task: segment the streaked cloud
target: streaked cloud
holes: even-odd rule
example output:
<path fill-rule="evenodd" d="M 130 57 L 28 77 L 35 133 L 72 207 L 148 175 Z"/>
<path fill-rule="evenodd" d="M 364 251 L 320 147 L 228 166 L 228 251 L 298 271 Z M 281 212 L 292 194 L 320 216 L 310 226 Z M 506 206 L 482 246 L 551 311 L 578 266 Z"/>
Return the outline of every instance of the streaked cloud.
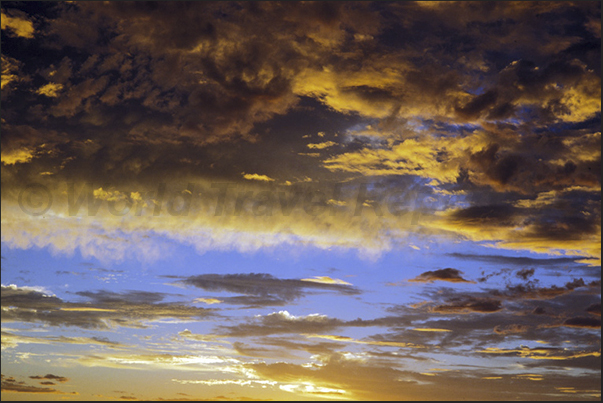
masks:
<path fill-rule="evenodd" d="M 352 284 L 348 282 L 338 279 L 334 279 L 327 276 L 316 276 L 311 278 L 301 279 L 301 281 L 313 282 L 325 284 L 332 284 L 347 285 L 352 286 Z"/>
<path fill-rule="evenodd" d="M 463 272 L 456 269 L 449 268 L 429 271 L 423 273 L 417 277 L 408 281 L 413 282 L 423 282 L 427 283 L 435 281 L 441 281 L 457 283 L 475 283 L 475 282 L 467 280 L 462 277 Z"/>
<path fill-rule="evenodd" d="M 245 174 L 244 172 L 243 177 L 248 180 L 253 180 L 267 182 L 272 182 L 275 180 L 265 175 L 255 174 Z"/>
<path fill-rule="evenodd" d="M 208 274 L 193 276 L 179 280 L 181 284 L 193 286 L 204 290 L 216 292 L 223 291 L 239 294 L 241 296 L 220 298 L 223 303 L 231 304 L 260 306 L 283 305 L 299 299 L 310 293 L 321 291 L 333 291 L 343 295 L 360 295 L 360 290 L 345 282 L 327 277 L 320 277 L 312 279 L 280 279 L 268 274 L 257 273 L 249 274 L 228 274 L 224 275 L 214 274 Z"/>
<path fill-rule="evenodd" d="M 16 322 L 43 323 L 53 326 L 75 326 L 85 328 L 107 329 L 112 326 L 147 327 L 145 323 L 168 318 L 187 320 L 197 319 L 213 315 L 212 310 L 175 303 L 165 303 L 159 302 L 165 297 L 161 294 L 145 292 L 116 293 L 103 291 L 91 292 L 79 292 L 78 294 L 89 299 L 90 303 L 81 303 L 67 302 L 55 296 L 51 296 L 39 291 L 15 286 L 6 287 L 2 286 L 2 319 L 3 323 Z"/>
<path fill-rule="evenodd" d="M 425 348 L 425 346 L 408 343 L 393 342 L 383 341 L 359 340 L 346 336 L 324 335 L 309 334 L 305 336 L 310 339 L 314 338 L 331 340 L 341 342 L 361 344 L 390 347 L 407 348 Z"/>

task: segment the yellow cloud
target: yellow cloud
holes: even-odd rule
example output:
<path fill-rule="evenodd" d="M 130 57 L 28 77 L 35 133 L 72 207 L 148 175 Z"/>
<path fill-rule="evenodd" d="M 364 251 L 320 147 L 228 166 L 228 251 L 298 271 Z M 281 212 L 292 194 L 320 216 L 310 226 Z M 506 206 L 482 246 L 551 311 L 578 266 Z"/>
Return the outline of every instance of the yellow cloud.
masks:
<path fill-rule="evenodd" d="M 433 328 L 415 328 L 411 330 L 423 332 L 450 332 L 452 331 L 447 329 Z"/>
<path fill-rule="evenodd" d="M 222 303 L 223 301 L 213 298 L 196 298 L 193 302 L 209 304 L 209 305 Z"/>
<path fill-rule="evenodd" d="M 17 74 L 20 63 L 15 59 L 8 57 L 4 55 L 1 55 L 1 89 L 3 89 L 9 84 L 14 81 L 18 81 L 19 78 Z"/>
<path fill-rule="evenodd" d="M 358 173 L 364 176 L 413 175 L 433 179 L 439 183 L 455 183 L 458 177 L 460 168 L 464 166 L 472 154 L 488 146 L 489 140 L 484 133 L 475 133 L 461 138 L 451 137 L 439 137 L 426 135 L 408 139 L 387 149 L 365 149 L 335 156 L 324 161 L 324 166 L 331 171 L 340 171 Z"/>
<path fill-rule="evenodd" d="M 34 34 L 34 28 L 32 22 L 18 17 L 12 17 L 2 12 L 1 15 L 1 30 L 10 29 L 18 36 L 26 38 L 33 38 Z"/>
<path fill-rule="evenodd" d="M 6 165 L 13 165 L 19 163 L 26 163 L 32 160 L 35 154 L 33 150 L 26 148 L 21 149 L 17 149 L 8 151 L 2 151 L 0 155 L 1 157 L 1 162 Z"/>
<path fill-rule="evenodd" d="M 332 141 L 326 141 L 328 142 L 317 143 L 313 143 L 307 144 L 307 147 L 311 149 L 325 149 L 333 146 L 338 144 Z"/>
<path fill-rule="evenodd" d="M 275 180 L 265 175 L 255 174 L 247 174 L 243 173 L 243 177 L 248 180 L 254 180 L 258 181 L 271 182 Z"/>
<path fill-rule="evenodd" d="M 93 194 L 95 198 L 111 202 L 118 201 L 126 200 L 127 199 L 127 195 L 121 192 L 117 191 L 110 191 L 112 190 L 107 191 L 105 190 L 101 187 L 93 191 Z"/>
<path fill-rule="evenodd" d="M 514 349 L 504 349 L 493 347 L 495 348 L 487 348 L 483 350 L 476 351 L 479 353 L 494 354 L 516 354 L 520 357 L 538 360 L 567 360 L 586 357 L 600 357 L 601 355 L 600 351 L 586 352 L 575 352 L 577 353 L 570 352 L 566 355 L 560 355 L 558 350 L 554 349 L 550 349 L 536 348 L 532 349 L 528 348 Z"/>
<path fill-rule="evenodd" d="M 48 83 L 37 90 L 36 93 L 42 95 L 49 97 L 56 97 L 58 96 L 60 91 L 63 89 L 63 85 L 58 83 Z"/>

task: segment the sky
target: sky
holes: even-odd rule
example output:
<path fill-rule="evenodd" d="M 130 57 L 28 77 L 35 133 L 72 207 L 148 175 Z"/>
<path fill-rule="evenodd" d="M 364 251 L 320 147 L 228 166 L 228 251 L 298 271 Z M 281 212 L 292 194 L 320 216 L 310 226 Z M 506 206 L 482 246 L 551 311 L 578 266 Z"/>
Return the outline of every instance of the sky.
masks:
<path fill-rule="evenodd" d="M 601 2 L 1 2 L 1 79 L 2 400 L 596 400 L 601 396 Z"/>

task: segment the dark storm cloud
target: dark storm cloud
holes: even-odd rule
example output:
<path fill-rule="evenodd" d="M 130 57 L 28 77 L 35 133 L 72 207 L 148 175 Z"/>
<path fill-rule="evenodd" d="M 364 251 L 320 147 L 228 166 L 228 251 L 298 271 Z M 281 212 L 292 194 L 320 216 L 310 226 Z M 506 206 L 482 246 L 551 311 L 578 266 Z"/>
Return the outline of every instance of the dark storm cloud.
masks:
<path fill-rule="evenodd" d="M 269 274 L 252 273 L 250 274 L 207 274 L 189 277 L 179 281 L 183 284 L 194 286 L 203 290 L 216 292 L 223 291 L 239 294 L 242 296 L 223 298 L 226 303 L 257 306 L 283 305 L 297 300 L 314 291 L 334 291 L 343 295 L 360 295 L 360 290 L 350 285 L 324 283 L 306 280 L 292 279 L 280 279 Z"/>
<path fill-rule="evenodd" d="M 443 281 L 457 283 L 474 283 L 471 281 L 467 280 L 462 277 L 463 272 L 456 269 L 449 268 L 430 271 L 428 271 L 409 281 L 414 282 L 424 282 Z"/>
<path fill-rule="evenodd" d="M 163 303 L 163 294 L 158 294 L 145 292 L 117 293 L 100 291 L 94 292 L 82 292 L 77 294 L 89 298 L 93 301 L 83 303 L 67 302 L 55 296 L 50 296 L 40 291 L 26 287 L 22 288 L 16 286 L 2 287 L 2 307 L 7 308 L 2 310 L 2 322 L 40 322 L 55 326 L 73 326 L 85 328 L 108 328 L 112 325 L 132 327 L 146 327 L 145 322 L 168 318 L 173 318 L 185 320 L 200 319 L 213 315 L 213 310 L 206 309 L 175 303 Z"/>

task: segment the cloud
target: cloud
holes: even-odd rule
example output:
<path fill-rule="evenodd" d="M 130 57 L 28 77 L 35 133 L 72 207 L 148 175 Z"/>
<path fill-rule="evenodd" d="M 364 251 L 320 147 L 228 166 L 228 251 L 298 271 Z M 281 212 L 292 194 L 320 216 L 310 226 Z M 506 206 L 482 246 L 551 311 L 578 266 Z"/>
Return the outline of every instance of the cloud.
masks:
<path fill-rule="evenodd" d="M 29 39 L 34 37 L 35 30 L 32 23 L 23 12 L 16 10 L 6 10 L 2 9 L 1 20 L 1 29 L 8 31 L 9 35 L 13 35 Z"/>
<path fill-rule="evenodd" d="M 501 335 L 518 334 L 525 333 L 529 328 L 529 327 L 525 325 L 515 324 L 510 324 L 512 325 L 507 325 L 503 326 L 499 325 L 494 328 L 494 332 Z"/>
<path fill-rule="evenodd" d="M 311 149 L 315 149 L 320 150 L 328 148 L 338 144 L 332 141 L 326 141 L 328 142 L 317 143 L 313 143 L 307 144 L 307 147 Z"/>
<path fill-rule="evenodd" d="M 543 299 L 549 299 L 568 294 L 579 288 L 588 287 L 588 286 L 581 277 L 580 279 L 575 279 L 565 284 L 565 286 L 561 287 L 554 285 L 550 287 L 539 287 L 531 282 L 524 284 L 515 285 L 515 286 L 508 285 L 506 292 L 507 296 L 513 299 L 532 299 L 536 300 Z"/>
<path fill-rule="evenodd" d="M 576 262 L 580 257 L 542 258 L 518 257 L 498 255 L 482 255 L 458 253 L 450 253 L 449 256 L 461 259 L 480 261 L 491 263 L 510 265 L 518 265 L 523 266 L 527 265 L 548 266 L 564 265 Z"/>
<path fill-rule="evenodd" d="M 220 298 L 224 303 L 260 306 L 281 305 L 292 302 L 314 291 L 334 291 L 343 295 L 358 295 L 360 291 L 348 283 L 327 278 L 309 279 L 280 279 L 268 274 L 256 273 L 249 274 L 228 274 L 224 275 L 214 274 L 208 274 L 193 276 L 178 281 L 186 285 L 191 285 L 204 290 L 217 292 L 224 291 L 242 295 L 237 297 Z"/>
<path fill-rule="evenodd" d="M 305 281 L 318 283 L 323 284 L 335 284 L 352 286 L 352 284 L 342 280 L 338 279 L 334 279 L 327 276 L 315 276 L 311 278 L 301 279 L 301 281 Z"/>
<path fill-rule="evenodd" d="M 10 348 L 14 348 L 21 344 L 67 344 L 90 345 L 96 345 L 111 348 L 119 348 L 124 346 L 120 343 L 116 342 L 100 337 L 77 337 L 55 336 L 36 337 L 19 335 L 8 332 L 2 331 L 2 350 Z"/>
<path fill-rule="evenodd" d="M 212 310 L 184 305 L 176 303 L 163 303 L 164 294 L 134 291 L 123 293 L 117 293 L 105 291 L 87 292 L 76 293 L 91 300 L 83 303 L 67 302 L 55 296 L 50 296 L 42 292 L 27 288 L 28 287 L 2 286 L 2 322 L 40 322 L 55 326 L 75 326 L 85 328 L 107 329 L 114 326 L 147 327 L 145 323 L 170 318 L 185 320 L 199 319 L 213 315 Z"/>
<path fill-rule="evenodd" d="M 43 376 L 32 376 L 28 377 L 31 379 L 40 380 L 49 380 L 56 381 L 62 383 L 69 381 L 69 378 L 64 377 L 51 374 L 47 374 Z"/>
<path fill-rule="evenodd" d="M 22 381 L 18 381 L 13 377 L 7 377 L 2 373 L 1 386 L 1 391 L 4 393 L 16 393 L 39 394 L 66 394 L 77 395 L 77 392 L 66 393 L 49 387 L 41 387 L 29 385 Z M 37 376 L 29 377 L 33 379 L 50 379 L 57 380 L 60 382 L 65 382 L 69 379 L 63 377 L 59 377 L 51 374 L 48 374 L 51 378 Z"/>
<path fill-rule="evenodd" d="M 63 89 L 63 85 L 56 83 L 48 83 L 41 87 L 36 91 L 38 94 L 53 98 L 57 97 L 62 89 Z"/>
<path fill-rule="evenodd" d="M 275 180 L 265 175 L 253 174 L 243 174 L 243 177 L 248 180 L 253 180 L 267 182 L 272 182 Z"/>
<path fill-rule="evenodd" d="M 19 81 L 19 66 L 22 64 L 17 60 L 2 54 L 1 57 L 1 66 L 2 70 L 1 75 L 1 90 L 8 92 L 10 83 Z"/>
<path fill-rule="evenodd" d="M 18 149 L 1 153 L 1 160 L 4 165 L 12 165 L 22 163 L 26 163 L 32 160 L 34 156 L 33 150 L 29 149 Z"/>
<path fill-rule="evenodd" d="M 324 315 L 316 314 L 312 314 L 304 316 L 298 316 L 292 315 L 287 311 L 279 311 L 255 319 L 255 320 L 232 326 L 224 326 L 218 327 L 224 334 L 233 337 L 247 337 L 268 335 L 275 334 L 282 334 L 319 333 L 331 331 L 345 325 L 344 321 L 334 318 L 330 318 Z"/>
<path fill-rule="evenodd" d="M 222 343 L 226 342 L 218 336 L 210 334 L 196 334 L 187 329 L 183 330 L 185 331 L 178 332 L 178 336 L 188 340 L 200 341 L 205 342 L 218 342 Z"/>
<path fill-rule="evenodd" d="M 492 354 L 515 355 L 524 358 L 528 358 L 536 360 L 569 360 L 587 357 L 600 357 L 600 351 L 574 351 L 556 348 L 532 348 L 525 347 L 517 349 L 509 349 L 489 348 L 477 352 L 487 354 Z"/>
<path fill-rule="evenodd" d="M 424 332 L 445 333 L 453 331 L 448 329 L 434 328 L 414 328 L 413 331 Z"/>
<path fill-rule="evenodd" d="M 312 396 L 312 392 L 319 392 L 320 388 L 337 390 L 340 397 L 355 400 L 396 400 L 402 396 L 414 400 L 442 400 L 455 387 L 457 398 L 470 399 L 488 399 L 503 395 L 508 396 L 522 396 L 526 398 L 535 394 L 548 396 L 561 379 L 555 376 L 528 375 L 533 378 L 541 378 L 543 383 L 538 385 L 517 385 L 517 380 L 506 374 L 502 376 L 490 367 L 477 367 L 467 372 L 462 376 L 452 371 L 427 372 L 432 367 L 426 367 L 426 371 L 430 376 L 402 369 L 384 360 L 345 352 L 319 356 L 315 362 L 304 365 L 283 362 L 246 364 L 246 368 L 258 379 L 289 385 L 288 389 L 306 398 Z M 585 383 L 596 388 L 597 379 L 589 378 Z M 493 387 L 491 379 L 497 379 L 501 384 Z M 302 385 L 312 385 L 312 388 L 304 389 Z M 506 388 L 511 388 L 513 392 L 505 392 Z M 528 374 L 521 374 L 527 379 Z M 329 395 L 319 396 L 325 398 Z"/>
<path fill-rule="evenodd" d="M 586 311 L 587 312 L 593 315 L 600 316 L 601 316 L 601 304 L 599 303 L 597 304 L 593 304 L 588 307 Z"/>
<path fill-rule="evenodd" d="M 594 329 L 601 328 L 601 320 L 596 318 L 588 317 L 576 317 L 567 319 L 563 322 L 563 326 L 567 327 L 580 328 Z"/>
<path fill-rule="evenodd" d="M 425 348 L 425 346 L 409 343 L 393 342 L 373 340 L 359 340 L 349 337 L 345 336 L 327 335 L 307 334 L 306 337 L 311 339 L 314 338 L 331 340 L 340 342 L 362 344 L 369 345 L 390 347 L 407 348 Z"/>
<path fill-rule="evenodd" d="M 434 312 L 442 314 L 455 314 L 480 313 L 484 314 L 498 312 L 504 309 L 500 300 L 484 298 L 467 297 L 451 301 L 447 304 L 434 306 L 430 309 Z"/>
<path fill-rule="evenodd" d="M 584 214 L 566 205 L 548 209 L 535 209 L 526 210 L 507 205 L 493 205 L 475 206 L 461 209 L 451 208 L 444 213 L 445 219 L 436 223 L 440 229 L 447 229 L 473 241 L 489 241 L 494 243 L 499 248 L 521 250 L 530 250 L 536 252 L 553 254 L 555 250 L 562 249 L 568 255 L 585 256 L 592 260 L 583 259 L 577 261 L 599 266 L 600 252 L 600 225 L 585 218 Z M 600 209 L 594 204 L 586 203 L 591 212 L 587 213 L 596 217 L 600 216 Z M 554 215 L 559 215 L 563 217 L 556 221 L 549 219 Z M 425 223 L 431 225 L 436 222 Z"/>
<path fill-rule="evenodd" d="M 73 362 L 88 367 L 100 367 L 122 369 L 140 369 L 151 370 L 151 369 L 192 371 L 197 372 L 201 371 L 214 372 L 225 369 L 228 372 L 232 372 L 232 367 L 240 363 L 236 358 L 206 354 L 174 354 L 166 352 L 160 353 L 150 351 L 145 353 L 136 352 L 116 354 L 98 354 L 82 356 Z"/>
<path fill-rule="evenodd" d="M 535 272 L 535 269 L 531 268 L 533 269 L 523 269 L 517 272 L 516 275 L 518 277 L 522 278 L 522 279 L 527 281 L 528 279 L 529 278 L 533 276 Z"/>
<path fill-rule="evenodd" d="M 466 280 L 462 276 L 463 272 L 456 269 L 449 268 L 432 271 L 428 271 L 423 273 L 417 277 L 408 281 L 413 282 L 417 282 L 430 283 L 436 281 L 442 281 L 456 283 L 470 283 L 474 284 L 475 282 Z"/>
<path fill-rule="evenodd" d="M 209 305 L 222 303 L 224 301 L 214 298 L 197 298 L 193 301 L 195 302 L 204 303 Z"/>
<path fill-rule="evenodd" d="M 381 253 L 421 245 L 420 255 L 440 244 L 471 251 L 452 257 L 485 263 L 482 278 L 503 277 L 467 288 L 467 275 L 456 269 L 431 270 L 415 278 L 413 306 L 388 305 L 368 319 L 351 320 L 332 316 L 338 305 L 324 305 L 325 311 L 290 308 L 317 293 L 348 303 L 362 291 L 345 281 L 327 276 L 288 278 L 262 274 L 205 274 L 173 279 L 190 287 L 187 302 L 167 302 L 179 297 L 158 292 L 78 290 L 60 297 L 41 289 L 2 287 L 2 323 L 40 323 L 59 335 L 35 337 L 11 330 L 3 332 L 3 348 L 17 347 L 19 343 L 66 344 L 100 350 L 80 361 L 87 366 L 208 370 L 215 364 L 280 385 L 278 391 L 308 398 L 397 399 L 448 399 L 453 388 L 463 400 L 558 398 L 561 375 L 539 366 L 527 377 L 509 373 L 507 361 L 538 362 L 599 370 L 571 380 L 578 391 L 600 385 L 600 364 L 591 353 L 599 341 L 600 287 L 578 277 L 600 276 L 600 5 L 593 2 L 430 3 L 416 2 L 274 2 L 126 3 L 64 2 L 48 8 L 14 4 L 2 10 L 2 246 L 115 261 L 169 259 L 177 244 L 196 251 L 251 252 L 282 247 L 303 254 L 308 246 L 329 254 L 356 249 L 362 258 L 376 259 Z M 195 322 L 213 318 L 225 319 L 170 335 L 178 347 L 231 340 L 235 349 L 201 360 L 197 351 L 128 351 L 104 339 L 60 336 L 68 326 L 102 330 L 160 325 L 160 321 Z M 464 369 L 457 375 L 431 371 L 426 360 L 489 348 L 515 350 L 504 354 L 468 353 L 476 369 Z M 31 183 L 41 183 L 52 193 L 52 206 L 39 217 L 25 212 L 37 200 L 20 197 Z M 508 346 L 542 341 L 558 347 L 571 340 L 567 351 L 513 349 Z M 70 215 L 69 184 L 78 192 L 89 185 L 91 199 L 84 192 L 80 211 Z M 193 305 L 219 303 L 220 312 L 239 312 L 229 319 Z M 220 215 L 216 205 L 223 189 L 213 184 L 232 184 Z M 224 360 L 229 353 L 265 359 L 246 363 Z M 270 196 L 274 209 L 257 210 L 258 194 Z M 424 344 L 429 350 L 399 355 L 398 347 Z M 408 201 L 395 216 L 387 201 Z M 329 133 L 310 145 L 303 134 Z M 474 247 L 494 250 L 491 255 L 470 255 Z M 381 333 L 367 336 L 361 327 L 379 327 Z M 89 201 L 99 204 L 98 213 L 88 214 Z M 489 265 L 522 266 L 503 272 Z M 360 184 L 366 184 L 367 199 L 359 198 Z M 529 360 L 533 357 L 569 357 L 573 359 Z M 548 274 L 564 276 L 555 286 Z M 243 316 L 253 307 L 260 316 Z M 267 306 L 284 307 L 268 315 Z M 202 380 L 225 381 L 208 374 Z M 354 327 L 350 336 L 337 334 Z M 388 302 L 371 297 L 364 302 Z M 550 259 L 533 258 L 545 252 Z"/>

